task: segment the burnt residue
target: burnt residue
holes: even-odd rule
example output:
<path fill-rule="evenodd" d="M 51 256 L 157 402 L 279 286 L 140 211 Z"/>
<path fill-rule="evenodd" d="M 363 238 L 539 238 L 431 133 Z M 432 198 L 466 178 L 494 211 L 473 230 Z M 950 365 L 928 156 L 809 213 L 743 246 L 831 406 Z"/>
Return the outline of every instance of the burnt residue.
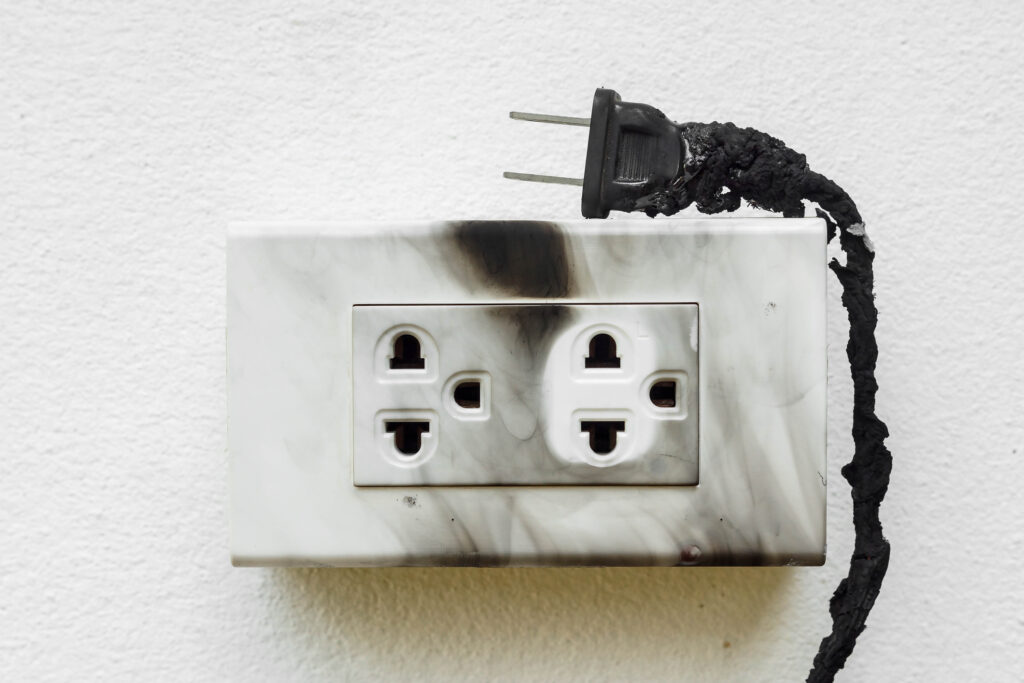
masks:
<path fill-rule="evenodd" d="M 887 426 L 875 415 L 875 398 L 878 387 L 874 374 L 878 351 L 874 334 L 878 314 L 874 303 L 872 262 L 875 257 L 864 235 L 854 235 L 844 223 L 839 223 L 840 243 L 847 256 L 847 264 L 843 266 L 833 259 L 829 265 L 843 286 L 842 302 L 847 310 L 850 330 L 847 352 L 854 384 L 853 433 L 855 448 L 853 459 L 842 468 L 842 474 L 850 484 L 854 510 L 855 545 L 848 576 L 840 583 L 830 603 L 830 611 L 833 621 L 832 633 L 823 640 L 808 681 L 830 681 L 852 651 L 857 637 L 865 629 L 865 621 L 879 592 L 889 561 L 890 547 L 882 532 L 878 510 L 888 488 L 892 459 L 884 443 L 888 433 Z M 836 224 L 819 212 L 830 223 L 830 230 L 834 233 Z"/>
<path fill-rule="evenodd" d="M 744 200 L 753 207 L 781 213 L 787 217 L 803 217 L 805 200 L 832 207 L 826 210 L 837 223 L 848 228 L 861 221 L 856 207 L 845 192 L 834 182 L 809 168 L 805 156 L 789 148 L 780 140 L 751 128 L 740 128 L 731 123 L 681 123 L 680 133 L 686 152 L 681 176 L 671 183 L 656 190 L 639 202 L 637 208 L 652 216 L 659 213 L 671 215 L 693 204 L 703 213 L 711 214 L 736 210 Z"/>
<path fill-rule="evenodd" d="M 452 236 L 458 252 L 468 265 L 467 276 L 474 277 L 481 286 L 497 289 L 508 295 L 529 298 L 563 298 L 571 296 L 573 292 L 571 269 L 565 235 L 555 223 L 535 221 L 463 221 L 451 224 Z"/>
<path fill-rule="evenodd" d="M 887 489 L 892 460 L 884 441 L 889 431 L 875 413 L 876 380 L 874 374 L 878 350 L 874 334 L 878 316 L 873 293 L 873 252 L 855 203 L 839 185 L 808 167 L 805 157 L 775 138 L 754 129 L 738 127 L 730 123 L 689 123 L 679 126 L 686 156 L 681 177 L 645 198 L 634 207 L 651 215 L 675 213 L 691 204 L 705 214 L 736 210 L 742 202 L 791 217 L 804 216 L 804 200 L 819 204 L 818 215 L 827 221 L 830 242 L 838 232 L 848 262 L 843 266 L 833 259 L 829 265 L 843 286 L 842 302 L 848 313 L 850 332 L 847 352 L 854 384 L 853 432 L 855 449 L 852 459 L 841 471 L 851 486 L 854 509 L 855 545 L 848 576 L 840 583 L 831 600 L 832 631 L 822 641 L 807 680 L 815 683 L 833 680 L 852 651 L 878 594 L 889 562 L 890 547 L 882 532 L 878 509 Z"/>
<path fill-rule="evenodd" d="M 451 224 L 451 233 L 459 256 L 450 266 L 455 269 L 463 269 L 462 276 L 478 281 L 481 288 L 496 290 L 503 296 L 529 299 L 570 298 L 575 290 L 566 236 L 557 224 L 537 221 L 464 221 Z M 525 361 L 545 359 L 550 344 L 555 334 L 566 326 L 572 318 L 572 312 L 566 305 L 539 305 L 494 307 L 491 312 L 497 322 L 507 324 L 510 335 L 514 335 Z"/>

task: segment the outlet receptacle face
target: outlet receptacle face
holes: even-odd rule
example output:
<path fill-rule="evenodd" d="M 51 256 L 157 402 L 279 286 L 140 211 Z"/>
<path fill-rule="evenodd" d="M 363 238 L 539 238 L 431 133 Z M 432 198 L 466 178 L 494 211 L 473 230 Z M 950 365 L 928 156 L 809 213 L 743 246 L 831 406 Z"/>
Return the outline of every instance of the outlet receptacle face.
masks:
<path fill-rule="evenodd" d="M 361 486 L 542 485 L 689 485 L 698 484 L 698 307 L 694 304 L 635 304 L 358 305 L 352 308 L 354 483 Z"/>

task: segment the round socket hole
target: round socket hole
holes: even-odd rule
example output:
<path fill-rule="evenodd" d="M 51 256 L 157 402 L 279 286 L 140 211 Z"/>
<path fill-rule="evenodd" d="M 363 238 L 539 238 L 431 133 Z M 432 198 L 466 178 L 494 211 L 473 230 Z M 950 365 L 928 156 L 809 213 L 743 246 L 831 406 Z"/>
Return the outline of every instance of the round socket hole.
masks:
<path fill-rule="evenodd" d="M 479 410 L 481 407 L 481 383 L 477 380 L 469 380 L 458 383 L 453 392 L 453 397 L 456 404 L 460 407 L 467 410 Z"/>
<path fill-rule="evenodd" d="M 617 346 L 615 340 L 608 334 L 604 333 L 600 333 L 593 336 L 589 342 L 588 355 L 585 359 L 584 368 L 621 368 L 621 360 L 617 354 Z"/>
<path fill-rule="evenodd" d="M 390 369 L 425 369 L 425 360 L 422 356 L 420 341 L 414 335 L 405 333 L 398 336 L 393 343 L 393 353 L 390 359 Z"/>
<path fill-rule="evenodd" d="M 406 456 L 416 455 L 422 447 L 422 434 L 431 432 L 429 422 L 421 421 L 396 421 L 386 421 L 385 426 L 386 431 L 393 434 L 395 447 L 400 453 Z"/>
<path fill-rule="evenodd" d="M 650 388 L 649 395 L 651 401 L 654 406 L 661 408 L 672 408 L 676 407 L 677 384 L 675 380 L 661 380 L 653 383 Z"/>
<path fill-rule="evenodd" d="M 626 426 L 625 421 L 615 420 L 584 420 L 580 423 L 581 431 L 589 434 L 588 440 L 590 448 L 595 454 L 603 456 L 612 452 L 616 447 L 619 434 L 625 432 Z"/>

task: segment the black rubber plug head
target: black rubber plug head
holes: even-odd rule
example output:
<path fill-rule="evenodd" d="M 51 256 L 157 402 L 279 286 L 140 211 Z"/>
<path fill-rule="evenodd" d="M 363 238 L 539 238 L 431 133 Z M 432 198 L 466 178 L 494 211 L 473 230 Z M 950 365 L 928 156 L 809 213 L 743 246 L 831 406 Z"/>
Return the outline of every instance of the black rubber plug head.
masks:
<path fill-rule="evenodd" d="M 582 193 L 582 214 L 588 218 L 606 218 L 611 210 L 632 211 L 643 207 L 645 198 L 664 188 L 679 176 L 683 153 L 680 129 L 659 110 L 646 104 L 623 102 L 614 90 L 598 88 L 594 96 Z"/>

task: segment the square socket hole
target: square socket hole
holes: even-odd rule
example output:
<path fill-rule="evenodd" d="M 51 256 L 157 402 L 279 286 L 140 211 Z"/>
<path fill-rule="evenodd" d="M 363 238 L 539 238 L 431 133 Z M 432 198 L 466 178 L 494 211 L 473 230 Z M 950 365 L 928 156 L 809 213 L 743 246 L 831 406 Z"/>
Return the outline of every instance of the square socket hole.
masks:
<path fill-rule="evenodd" d="M 680 371 L 662 371 L 648 377 L 641 387 L 641 401 L 647 408 L 647 412 L 654 416 L 665 419 L 685 419 L 687 415 L 687 393 L 688 377 L 687 373 Z"/>
<path fill-rule="evenodd" d="M 654 406 L 661 408 L 674 408 L 677 404 L 678 385 L 674 379 L 665 379 L 655 381 L 651 386 L 649 392 L 649 399 Z"/>
<path fill-rule="evenodd" d="M 481 385 L 479 380 L 472 379 L 458 382 L 453 391 L 453 398 L 456 404 L 460 407 L 467 410 L 478 410 L 481 406 Z"/>
<path fill-rule="evenodd" d="M 490 415 L 490 375 L 484 371 L 460 372 L 449 378 L 444 386 L 442 399 L 448 411 L 452 416 L 462 420 L 487 420 Z"/>

